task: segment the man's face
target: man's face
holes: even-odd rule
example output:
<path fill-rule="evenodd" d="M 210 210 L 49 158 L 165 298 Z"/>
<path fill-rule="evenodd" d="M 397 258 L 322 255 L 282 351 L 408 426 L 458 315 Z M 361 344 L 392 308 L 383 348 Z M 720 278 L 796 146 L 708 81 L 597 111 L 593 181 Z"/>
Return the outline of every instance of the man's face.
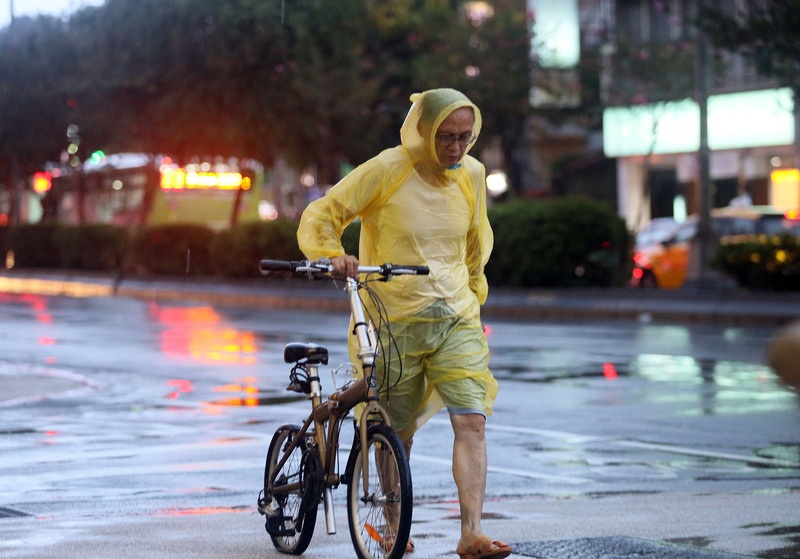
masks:
<path fill-rule="evenodd" d="M 468 147 L 472 142 L 472 132 L 474 120 L 474 114 L 472 108 L 462 107 L 454 111 L 443 120 L 438 129 L 435 136 L 435 151 L 440 163 L 446 167 L 457 164 L 464 156 Z"/>

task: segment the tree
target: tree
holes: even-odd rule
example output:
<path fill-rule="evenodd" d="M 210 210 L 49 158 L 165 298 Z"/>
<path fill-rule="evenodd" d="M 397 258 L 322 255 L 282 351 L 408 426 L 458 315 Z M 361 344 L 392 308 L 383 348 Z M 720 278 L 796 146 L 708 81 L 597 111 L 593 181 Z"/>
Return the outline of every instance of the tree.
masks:
<path fill-rule="evenodd" d="M 504 156 L 512 191 L 522 193 L 530 186 L 525 171 L 526 157 L 520 157 L 520 152 L 529 157 L 525 128 L 528 124 L 530 79 L 529 57 L 531 28 L 523 0 L 497 0 L 489 4 L 446 0 L 395 0 L 391 2 L 368 0 L 368 23 L 373 31 L 369 34 L 367 54 L 380 72 L 380 112 L 389 126 L 384 133 L 384 145 L 397 144 L 399 127 L 407 111 L 409 94 L 431 88 L 450 87 L 461 90 L 480 107 L 483 118 L 483 131 L 473 153 L 477 153 L 494 139 L 498 139 Z"/>
<path fill-rule="evenodd" d="M 708 35 L 713 45 L 722 50 L 742 55 L 751 62 L 760 74 L 777 80 L 779 84 L 791 88 L 794 96 L 795 140 L 795 166 L 800 165 L 800 0 L 764 0 L 760 2 L 747 2 L 744 12 L 732 14 L 717 5 L 705 6 L 698 16 L 699 24 Z"/>
<path fill-rule="evenodd" d="M 651 124 L 650 141 L 645 150 L 643 173 L 645 180 L 643 194 L 639 201 L 636 228 L 640 227 L 650 215 L 651 190 L 651 182 L 648 178 L 651 160 L 656 148 L 659 129 L 664 119 L 681 106 L 684 101 L 692 98 L 695 88 L 695 74 L 694 70 L 695 46 L 692 41 L 634 43 L 627 41 L 618 41 L 613 47 L 608 66 L 603 97 L 606 106 L 624 106 L 637 113 Z"/>
<path fill-rule="evenodd" d="M 514 148 L 515 128 L 527 110 L 527 43 L 523 1 L 498 0 L 494 17 L 479 24 L 465 16 L 457 0 L 356 0 L 345 2 L 322 0 L 293 0 L 287 3 L 252 0 L 107 0 L 103 6 L 84 8 L 67 20 L 43 19 L 30 22 L 41 52 L 30 54 L 10 42 L 0 55 L 0 108 L 14 108 L 19 119 L 0 122 L 0 150 L 12 149 L 31 168 L 58 157 L 64 147 L 66 125 L 78 124 L 83 157 L 97 149 L 169 154 L 181 160 L 211 155 L 258 159 L 268 166 L 280 157 L 298 168 L 315 165 L 322 183 L 338 180 L 340 161 L 358 164 L 381 149 L 396 144 L 410 93 L 429 87 L 460 87 L 482 107 L 485 136 L 502 135 L 509 154 Z M 15 137 L 28 127 L 35 132 L 34 153 L 14 145 Z M 21 102 L 39 87 L 47 98 L 29 106 Z M 14 65 L 21 65 L 28 76 L 16 91 L 11 85 L 17 77 Z M 0 34 L 0 42 L 12 37 Z"/>
<path fill-rule="evenodd" d="M 20 199 L 25 189 L 24 182 L 44 162 L 58 159 L 68 146 L 67 130 L 75 110 L 74 103 L 62 86 L 66 69 L 73 63 L 71 50 L 62 48 L 66 29 L 64 22 L 52 17 L 16 18 L 12 25 L 0 32 L 0 114 L 4 115 L 0 121 L 0 184 L 3 190 L 0 197 L 5 198 L 9 213 L 9 223 L 19 223 Z"/>
<path fill-rule="evenodd" d="M 496 0 L 494 4 L 494 15 L 486 19 L 470 18 L 468 45 L 470 49 L 465 49 L 466 63 L 463 71 L 464 81 L 462 87 L 481 109 L 488 138 L 499 137 L 507 167 L 510 189 L 517 194 L 524 194 L 534 189 L 536 180 L 530 164 L 530 96 L 531 82 L 530 49 L 532 34 L 532 21 L 525 9 L 525 3 L 514 0 Z"/>

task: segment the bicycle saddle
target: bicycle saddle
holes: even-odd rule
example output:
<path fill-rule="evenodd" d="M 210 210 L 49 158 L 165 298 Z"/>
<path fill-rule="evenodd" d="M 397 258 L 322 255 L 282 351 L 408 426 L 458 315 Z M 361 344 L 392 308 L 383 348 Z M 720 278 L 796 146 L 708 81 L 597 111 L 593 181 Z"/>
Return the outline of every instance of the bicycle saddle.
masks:
<path fill-rule="evenodd" d="M 286 363 L 298 362 L 305 359 L 308 364 L 322 364 L 324 365 L 328 363 L 328 351 L 326 347 L 311 343 L 305 343 L 295 342 L 286 345 L 284 349 L 284 359 Z"/>

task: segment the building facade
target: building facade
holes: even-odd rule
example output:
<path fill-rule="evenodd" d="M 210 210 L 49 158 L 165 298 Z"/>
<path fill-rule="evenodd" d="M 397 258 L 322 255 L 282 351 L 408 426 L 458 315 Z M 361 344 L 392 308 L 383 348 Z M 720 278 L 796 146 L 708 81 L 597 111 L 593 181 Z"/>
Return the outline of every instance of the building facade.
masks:
<path fill-rule="evenodd" d="M 706 75 L 711 207 L 723 207 L 741 192 L 747 192 L 755 204 L 767 204 L 792 210 L 800 207 L 795 141 L 794 99 L 791 90 L 759 75 L 740 55 L 712 51 L 705 64 L 698 64 L 696 19 L 698 0 L 564 0 L 557 3 L 544 0 L 527 0 L 534 19 L 534 83 L 531 100 L 535 115 L 533 120 L 534 160 L 540 161 L 539 171 L 558 194 L 585 194 L 613 204 L 632 230 L 637 231 L 655 217 L 674 217 L 679 220 L 699 210 L 701 191 L 699 155 L 700 141 L 700 106 L 698 102 L 698 78 Z M 757 2 L 741 0 L 708 0 L 732 14 L 747 13 Z M 570 149 L 574 158 L 558 172 L 553 172 L 553 164 Z"/>
<path fill-rule="evenodd" d="M 697 31 L 692 23 L 699 3 L 692 0 L 600 0 L 613 16 L 607 20 L 604 67 L 601 82 L 605 109 L 603 117 L 603 142 L 605 155 L 617 160 L 618 211 L 634 231 L 656 217 L 682 217 L 699 211 L 702 192 L 698 151 L 700 147 L 700 104 L 705 98 L 698 94 L 697 83 L 705 77 L 707 85 L 707 138 L 709 151 L 710 187 L 710 207 L 724 207 L 738 194 L 747 193 L 755 204 L 773 205 L 788 210 L 800 207 L 800 195 L 796 178 L 794 100 L 791 90 L 761 76 L 740 56 L 712 50 L 706 61 L 697 56 Z M 745 14 L 755 3 L 742 0 L 717 0 L 716 5 L 734 14 Z M 640 64 L 625 65 L 620 59 L 624 56 L 640 60 Z M 632 78 L 626 71 L 639 73 Z"/>

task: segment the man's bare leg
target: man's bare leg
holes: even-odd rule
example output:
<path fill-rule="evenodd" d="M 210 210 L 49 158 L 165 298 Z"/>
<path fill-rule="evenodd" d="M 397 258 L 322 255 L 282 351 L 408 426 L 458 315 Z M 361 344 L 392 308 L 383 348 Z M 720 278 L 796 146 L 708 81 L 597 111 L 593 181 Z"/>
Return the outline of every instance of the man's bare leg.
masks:
<path fill-rule="evenodd" d="M 484 535 L 481 525 L 481 518 L 486 485 L 487 463 L 487 455 L 485 437 L 485 418 L 479 414 L 454 414 L 450 416 L 455 437 L 453 451 L 453 475 L 458 490 L 461 518 L 461 535 L 458 550 L 466 549 L 477 539 Z"/>
<path fill-rule="evenodd" d="M 485 417 L 480 414 L 468 414 L 462 415 L 454 414 L 450 416 L 455 435 L 453 454 L 453 474 L 458 490 L 461 515 L 461 535 L 456 551 L 462 559 L 503 559 L 513 552 L 508 544 L 488 538 L 483 532 L 481 522 L 485 493 L 487 469 L 487 454 L 485 436 Z"/>

